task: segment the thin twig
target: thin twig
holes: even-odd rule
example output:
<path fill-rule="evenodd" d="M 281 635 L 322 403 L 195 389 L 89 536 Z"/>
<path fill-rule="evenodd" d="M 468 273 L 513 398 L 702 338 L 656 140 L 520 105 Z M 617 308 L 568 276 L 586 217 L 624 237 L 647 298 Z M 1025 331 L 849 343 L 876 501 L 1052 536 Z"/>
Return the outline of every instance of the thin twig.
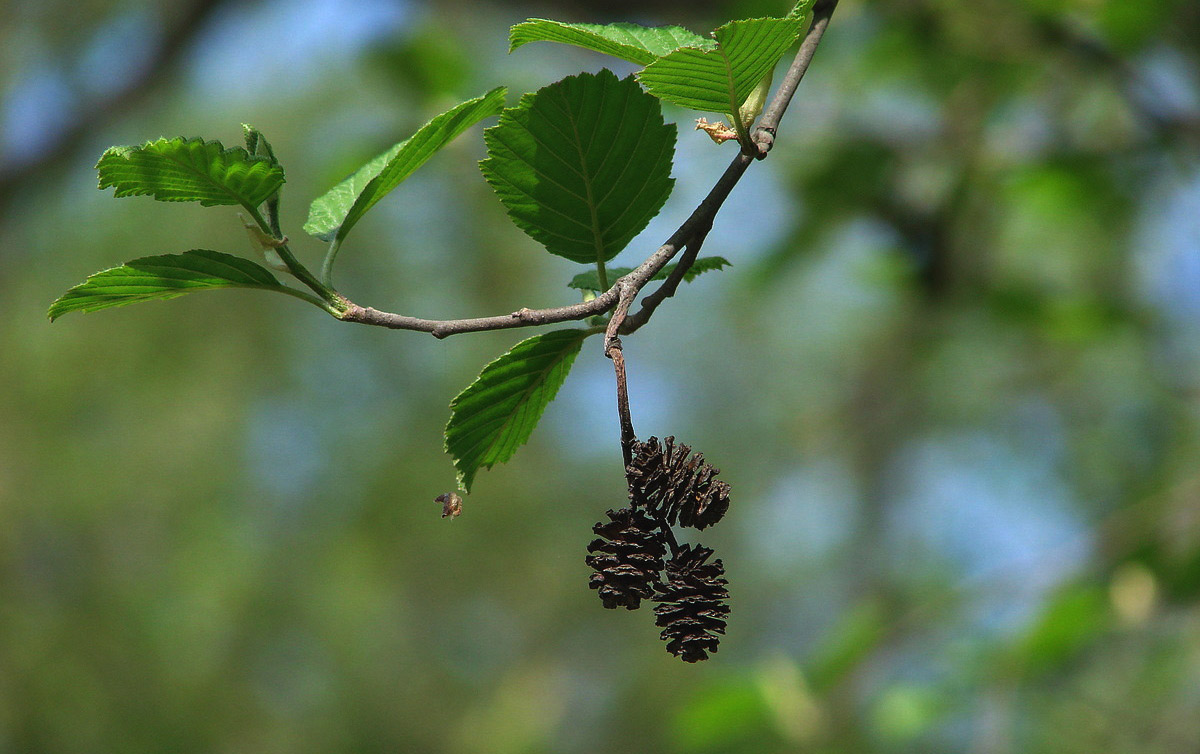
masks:
<path fill-rule="evenodd" d="M 589 301 L 574 305 L 536 310 L 524 308 L 509 314 L 486 317 L 450 320 L 433 320 L 386 312 L 355 304 L 347 299 L 339 298 L 339 309 L 344 302 L 345 310 L 338 316 L 345 321 L 388 328 L 427 332 L 439 338 L 462 333 L 541 325 L 583 319 L 605 313 L 618 304 L 626 291 L 632 291 L 630 302 L 675 255 L 679 250 L 707 234 L 720 207 L 755 158 L 739 152 L 709 193 L 671 237 L 637 268 L 616 281 L 603 293 Z M 762 159 L 773 146 L 777 127 L 809 65 L 838 0 L 819 0 L 814 9 L 814 19 L 788 72 L 761 119 L 753 138 L 760 148 L 757 159 Z M 644 306 L 633 319 L 637 327 L 646 324 L 656 304 L 647 310 Z M 664 291 L 660 298 L 668 297 L 665 284 L 654 292 Z M 694 243 L 698 254 L 700 243 Z"/>
<path fill-rule="evenodd" d="M 677 290 L 679 284 L 695 262 L 707 235 L 707 231 L 698 231 L 685 248 L 674 270 L 658 288 L 643 299 L 641 307 L 638 312 L 626 318 L 621 329 L 621 334 L 631 334 L 645 324 L 664 300 L 673 296 Z"/>
<path fill-rule="evenodd" d="M 778 126 L 811 62 L 839 0 L 818 0 L 813 9 L 813 20 L 799 50 L 773 99 L 764 111 L 753 139 L 759 144 L 760 150 L 758 158 L 763 159 L 773 146 Z"/>
<path fill-rule="evenodd" d="M 638 290 L 628 285 L 621 288 L 621 294 L 606 329 L 604 345 L 606 356 L 613 361 L 616 379 L 617 404 L 621 431 L 621 444 L 626 470 L 630 467 L 633 457 L 633 445 L 636 440 L 629 407 L 626 368 L 619 333 L 631 306 L 637 294 Z"/>

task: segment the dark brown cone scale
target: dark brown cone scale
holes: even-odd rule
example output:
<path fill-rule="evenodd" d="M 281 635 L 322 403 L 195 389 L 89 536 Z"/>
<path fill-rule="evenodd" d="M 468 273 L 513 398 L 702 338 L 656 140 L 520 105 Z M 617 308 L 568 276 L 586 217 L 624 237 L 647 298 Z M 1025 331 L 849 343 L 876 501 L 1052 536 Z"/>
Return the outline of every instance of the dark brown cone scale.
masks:
<path fill-rule="evenodd" d="M 651 599 L 663 567 L 665 548 L 655 522 L 640 510 L 624 508 L 617 511 L 608 510 L 609 521 L 597 523 L 592 530 L 600 537 L 589 543 L 586 563 L 596 571 L 590 578 L 589 587 L 597 590 L 605 608 L 613 609 L 623 606 L 630 610 L 638 609 L 642 599 Z"/>
<path fill-rule="evenodd" d="M 627 470 L 631 498 L 635 507 L 643 507 L 654 516 L 662 518 L 672 525 L 703 529 L 714 524 L 724 516 L 729 506 L 729 484 L 715 479 L 720 470 L 706 463 L 702 454 L 697 453 L 689 457 L 691 450 L 690 446 L 675 443 L 674 437 L 668 436 L 661 444 L 654 436 L 645 442 L 634 442 L 634 457 Z"/>
<path fill-rule="evenodd" d="M 713 553 L 711 549 L 701 546 L 684 545 L 674 557 L 666 563 L 667 583 L 659 585 L 655 601 L 659 603 L 654 609 L 657 626 L 662 627 L 661 638 L 667 642 L 667 650 L 688 663 L 707 659 L 709 654 L 717 652 L 719 640 L 717 634 L 725 634 L 726 618 L 730 611 L 722 561 L 718 559 L 706 562 Z"/>

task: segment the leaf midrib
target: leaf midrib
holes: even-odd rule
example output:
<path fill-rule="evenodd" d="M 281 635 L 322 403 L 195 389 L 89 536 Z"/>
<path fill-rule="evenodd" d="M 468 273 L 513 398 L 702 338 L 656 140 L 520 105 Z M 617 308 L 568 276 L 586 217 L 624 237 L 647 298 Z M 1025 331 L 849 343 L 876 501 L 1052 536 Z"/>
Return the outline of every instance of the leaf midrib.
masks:
<path fill-rule="evenodd" d="M 214 186 L 223 191 L 237 203 L 249 210 L 255 209 L 257 205 L 252 207 L 244 198 L 240 196 L 231 189 L 218 182 L 209 174 L 201 171 L 189 163 L 185 163 L 177 159 L 171 154 L 163 154 L 167 159 L 195 172 L 199 176 L 206 179 Z M 227 152 L 236 154 L 236 150 L 220 150 L 216 156 L 220 159 L 223 173 L 228 178 L 229 165 L 224 164 L 223 156 Z M 247 171 L 251 170 L 253 163 L 262 159 L 248 154 L 247 155 L 249 161 Z M 191 154 L 189 142 L 185 139 L 182 143 L 186 153 Z M 193 142 L 199 143 L 203 152 L 208 145 L 205 141 Z"/>

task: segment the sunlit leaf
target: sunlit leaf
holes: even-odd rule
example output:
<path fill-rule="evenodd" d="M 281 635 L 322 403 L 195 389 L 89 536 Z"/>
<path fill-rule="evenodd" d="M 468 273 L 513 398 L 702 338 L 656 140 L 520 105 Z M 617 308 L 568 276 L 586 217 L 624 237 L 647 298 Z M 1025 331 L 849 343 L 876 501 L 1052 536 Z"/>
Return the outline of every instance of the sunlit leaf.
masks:
<path fill-rule="evenodd" d="M 176 255 L 151 256 L 132 260 L 119 267 L 108 269 L 89 276 L 85 282 L 73 287 L 51 305 L 48 314 L 51 320 L 71 311 L 89 312 L 137 302 L 169 299 L 199 290 L 223 288 L 254 288 L 290 292 L 268 270 L 246 259 L 210 250 L 197 249 Z"/>
<path fill-rule="evenodd" d="M 547 41 L 573 45 L 619 58 L 643 66 L 681 47 L 694 47 L 709 49 L 715 47 L 715 42 L 679 26 L 646 27 L 630 23 L 617 23 L 605 25 L 581 23 L 567 23 L 543 19 L 530 19 L 512 27 L 510 34 L 510 52 L 530 42 Z"/>
<path fill-rule="evenodd" d="M 584 339 L 590 334 L 586 330 L 570 329 L 546 333 L 526 339 L 484 368 L 478 378 L 451 402 L 452 415 L 445 431 L 445 449 L 454 459 L 461 487 L 469 491 L 477 471 L 509 460 L 518 448 L 527 441 L 548 403 L 552 400 L 565 379 Z"/>
<path fill-rule="evenodd" d="M 732 264 L 727 260 L 718 256 L 697 258 L 683 276 L 683 281 L 690 282 L 705 271 L 720 270 Z M 583 290 L 590 290 L 598 293 L 603 291 L 600 285 L 597 270 L 592 269 L 577 275 L 568 283 L 568 287 Z M 610 282 L 631 272 L 633 268 L 614 267 L 607 270 Z M 651 280 L 665 280 L 674 270 L 677 265 L 673 263 L 665 266 Z"/>
<path fill-rule="evenodd" d="M 242 205 L 253 209 L 279 190 L 285 179 L 282 167 L 269 159 L 252 155 L 240 147 L 227 149 L 218 141 L 176 138 L 148 142 L 140 146 L 113 146 L 103 154 L 96 166 L 99 173 L 99 188 L 115 187 L 115 197 L 147 195 L 161 201 L 195 201 L 204 206 L 223 205 Z"/>
<path fill-rule="evenodd" d="M 755 88 L 774 67 L 780 58 L 797 40 L 804 21 L 800 18 L 766 18 L 731 22 L 713 32 L 718 47 L 708 50 L 682 48 L 653 62 L 638 74 L 639 81 L 654 95 L 677 105 L 701 111 L 728 114 L 736 113 Z"/>
<path fill-rule="evenodd" d="M 272 147 L 260 130 L 249 124 L 242 124 L 243 133 L 247 151 L 249 154 L 265 158 L 274 164 L 279 164 Z"/>
<path fill-rule="evenodd" d="M 373 159 L 311 204 L 308 220 L 303 227 L 306 232 L 327 241 L 342 239 L 364 214 L 428 160 L 439 150 L 471 126 L 483 119 L 498 114 L 503 107 L 506 91 L 505 87 L 499 87 L 480 97 L 466 101 L 430 120 L 412 136 Z"/>
<path fill-rule="evenodd" d="M 279 162 L 270 143 L 258 129 L 248 124 L 242 124 L 243 132 L 246 148 L 249 154 L 262 157 L 277 165 Z M 265 200 L 265 216 L 272 233 L 276 238 L 284 238 L 280 223 L 280 191 L 278 190 Z M 272 251 L 267 255 L 271 261 L 283 265 L 276 253 Z"/>
<path fill-rule="evenodd" d="M 644 92 L 632 77 L 621 80 L 605 69 L 598 74 L 585 73 L 567 78 L 523 97 L 516 107 L 504 110 L 498 125 L 484 131 L 489 155 L 480 168 L 515 223 L 552 253 L 584 264 L 613 258 L 659 212 L 674 185 L 670 175 L 676 136 L 675 126 L 664 124 L 659 101 Z"/>

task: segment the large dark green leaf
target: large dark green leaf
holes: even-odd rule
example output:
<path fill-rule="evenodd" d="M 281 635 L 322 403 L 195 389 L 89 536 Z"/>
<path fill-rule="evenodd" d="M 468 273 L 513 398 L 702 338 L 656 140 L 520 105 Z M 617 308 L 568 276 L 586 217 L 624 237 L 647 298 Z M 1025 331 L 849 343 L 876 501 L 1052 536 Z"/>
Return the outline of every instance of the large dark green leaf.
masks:
<path fill-rule="evenodd" d="M 552 400 L 565 379 L 588 331 L 569 329 L 541 334 L 520 342 L 511 350 L 486 366 L 476 380 L 451 402 L 452 415 L 445 431 L 445 448 L 454 459 L 461 487 L 469 492 L 477 470 L 508 461 L 520 445 L 527 441 L 548 403 Z"/>
<path fill-rule="evenodd" d="M 505 87 L 499 87 L 480 97 L 469 100 L 433 118 L 408 139 L 395 145 L 363 166 L 328 192 L 311 203 L 308 220 L 303 227 L 305 231 L 326 241 L 341 240 L 365 213 L 427 161 L 439 150 L 471 126 L 485 118 L 499 113 L 503 107 L 506 94 Z"/>
<path fill-rule="evenodd" d="M 683 282 L 690 282 L 705 271 L 720 270 L 732 264 L 727 260 L 718 256 L 712 257 L 702 257 L 695 260 L 692 265 L 683 276 Z M 598 293 L 603 291 L 600 285 L 597 271 L 593 269 L 584 272 L 577 275 L 568 283 L 568 287 L 583 290 L 588 290 Z M 614 267 L 606 271 L 611 282 L 631 272 L 633 268 Z M 651 280 L 665 280 L 674 270 L 677 265 L 673 263 L 665 266 Z"/>
<path fill-rule="evenodd" d="M 797 40 L 805 21 L 801 18 L 791 17 L 782 19 L 770 18 L 735 21 L 718 28 L 713 34 L 717 42 L 716 49 L 681 48 L 655 61 L 638 74 L 639 79 L 653 95 L 681 106 L 701 111 L 731 115 L 736 113 L 754 89 L 772 70 L 781 57 Z"/>
<path fill-rule="evenodd" d="M 603 25 L 580 23 L 567 23 L 543 19 L 530 19 L 511 28 L 510 35 L 510 52 L 529 42 L 546 41 L 573 45 L 619 58 L 643 66 L 681 47 L 713 48 L 716 43 L 679 26 L 646 27 L 630 23 L 618 23 Z"/>
<path fill-rule="evenodd" d="M 639 87 L 632 77 L 620 80 L 608 70 L 569 77 L 523 97 L 517 107 L 504 110 L 498 125 L 484 131 L 489 157 L 481 163 L 482 172 L 520 228 L 555 254 L 586 264 L 609 260 L 622 250 L 660 210 L 674 185 L 670 175 L 676 135 L 674 126 L 663 123 L 660 103 Z"/>
<path fill-rule="evenodd" d="M 254 209 L 278 191 L 284 180 L 283 168 L 271 159 L 251 155 L 241 147 L 225 149 L 221 142 L 176 138 L 148 142 L 140 146 L 121 146 L 108 148 L 97 164 L 100 188 L 115 187 L 115 196 L 149 195 L 160 201 L 195 201 L 205 206 L 238 204 Z"/>
<path fill-rule="evenodd" d="M 48 314 L 51 320 L 71 311 L 89 312 L 142 301 L 169 299 L 199 290 L 223 288 L 257 288 L 299 295 L 307 300 L 307 296 L 284 286 L 266 269 L 246 259 L 215 251 L 199 249 L 176 255 L 151 256 L 133 260 L 121 266 L 93 274 L 83 283 L 73 287 L 51 305 Z"/>

